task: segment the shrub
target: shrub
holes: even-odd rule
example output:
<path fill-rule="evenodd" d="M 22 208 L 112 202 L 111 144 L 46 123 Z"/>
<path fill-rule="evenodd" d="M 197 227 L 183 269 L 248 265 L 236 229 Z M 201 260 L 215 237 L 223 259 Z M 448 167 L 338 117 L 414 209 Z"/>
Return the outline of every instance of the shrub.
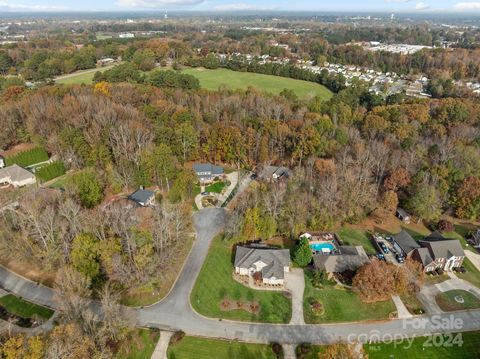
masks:
<path fill-rule="evenodd" d="M 37 177 L 44 181 L 48 181 L 57 177 L 64 175 L 66 172 L 66 170 L 63 162 L 59 161 L 56 161 L 41 167 L 36 172 Z"/>
<path fill-rule="evenodd" d="M 170 341 L 170 345 L 173 345 L 181 341 L 185 336 L 185 332 L 181 331 L 177 331 L 171 336 Z"/>
<path fill-rule="evenodd" d="M 24 151 L 12 156 L 6 157 L 6 165 L 8 166 L 16 164 L 22 167 L 25 167 L 48 160 L 49 158 L 48 154 L 43 147 L 36 147 L 29 150 Z"/>
<path fill-rule="evenodd" d="M 272 351 L 277 359 L 283 359 L 284 357 L 283 349 L 281 345 L 282 344 L 276 343 L 272 343 L 271 346 Z"/>
<path fill-rule="evenodd" d="M 447 220 L 440 220 L 437 225 L 438 230 L 441 232 L 451 232 L 454 230 L 454 226 L 453 223 Z"/>

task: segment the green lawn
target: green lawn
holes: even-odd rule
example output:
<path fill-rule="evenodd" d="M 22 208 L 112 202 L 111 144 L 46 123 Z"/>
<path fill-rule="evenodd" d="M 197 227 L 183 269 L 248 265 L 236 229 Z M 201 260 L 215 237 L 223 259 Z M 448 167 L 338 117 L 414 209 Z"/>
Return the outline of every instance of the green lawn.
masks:
<path fill-rule="evenodd" d="M 55 189 L 64 189 L 67 180 L 67 176 L 64 176 L 51 183 L 48 187 Z"/>
<path fill-rule="evenodd" d="M 360 299 L 357 294 L 350 290 L 330 283 L 325 283 L 323 289 L 316 289 L 311 283 L 312 272 L 305 270 L 304 312 L 305 323 L 314 324 L 334 322 L 344 322 L 368 320 L 375 320 L 388 319 L 390 313 L 394 312 L 396 308 L 391 300 L 383 302 L 368 304 L 363 303 Z M 318 300 L 323 304 L 325 312 L 320 316 L 316 316 L 311 312 L 310 303 L 312 299 Z"/>
<path fill-rule="evenodd" d="M 381 359 L 390 358 L 399 359 L 404 358 L 427 359 L 475 359 L 480 357 L 480 332 L 468 332 L 450 335 L 438 335 L 431 341 L 427 337 L 414 339 L 410 348 L 406 340 L 401 343 L 397 342 L 386 344 L 365 344 L 364 348 L 370 359 Z"/>
<path fill-rule="evenodd" d="M 359 245 L 363 246 L 367 254 L 373 254 L 377 253 L 370 239 L 370 235 L 367 231 L 345 227 L 343 227 L 336 232 L 345 245 L 353 245 L 357 246 Z"/>
<path fill-rule="evenodd" d="M 207 186 L 206 186 L 205 190 L 206 192 L 221 193 L 223 189 L 227 186 L 227 183 L 222 181 L 220 181 Z"/>
<path fill-rule="evenodd" d="M 210 317 L 247 321 L 260 322 L 285 323 L 289 322 L 291 315 L 291 301 L 280 292 L 274 291 L 263 291 L 253 290 L 237 282 L 232 278 L 233 270 L 232 260 L 233 256 L 232 251 L 232 243 L 223 241 L 221 235 L 213 240 L 210 250 L 191 294 L 191 302 L 194 309 L 201 314 Z M 260 306 L 260 312 L 256 314 L 243 310 L 238 310 L 227 311 L 221 310 L 220 303 L 225 298 L 237 301 L 258 302 Z"/>
<path fill-rule="evenodd" d="M 28 302 L 13 295 L 9 294 L 0 298 L 0 306 L 4 307 L 9 313 L 16 315 L 23 318 L 31 318 L 35 315 L 45 319 L 49 319 L 53 314 L 55 312 L 45 307 L 44 307 Z"/>
<path fill-rule="evenodd" d="M 186 336 L 180 341 L 170 346 L 167 355 L 168 359 L 249 359 L 274 359 L 275 356 L 269 345 L 253 344 L 231 341 L 199 338 Z"/>
<path fill-rule="evenodd" d="M 447 311 L 463 310 L 480 308 L 480 300 L 476 296 L 471 293 L 467 291 L 461 290 L 452 290 L 450 291 L 444 292 L 437 295 L 435 299 L 436 299 L 437 303 L 442 310 Z M 456 296 L 460 296 L 464 299 L 464 303 L 458 303 L 455 299 Z"/>
<path fill-rule="evenodd" d="M 124 340 L 122 342 L 115 357 L 118 359 L 150 359 L 152 355 L 156 345 L 159 339 L 159 331 L 156 329 L 136 329 Z"/>
<path fill-rule="evenodd" d="M 182 70 L 182 73 L 190 74 L 198 78 L 202 87 L 211 90 L 217 90 L 222 85 L 226 85 L 230 88 L 235 89 L 247 89 L 250 85 L 259 89 L 259 90 L 275 94 L 279 94 L 285 88 L 293 90 L 299 98 L 310 98 L 319 96 L 326 100 L 330 98 L 332 94 L 327 88 L 319 84 L 311 82 L 275 76 L 244 72 L 239 72 L 223 69 L 210 70 L 202 68 L 191 68 Z"/>
<path fill-rule="evenodd" d="M 460 278 L 465 280 L 480 288 L 480 272 L 468 258 L 465 258 L 463 262 L 463 266 L 465 267 L 466 271 L 466 273 L 456 273 L 456 275 Z"/>
<path fill-rule="evenodd" d="M 96 69 L 96 71 L 84 72 L 79 72 L 76 74 L 72 74 L 72 76 L 60 79 L 55 82 L 58 84 L 91 84 L 94 76 L 97 71 L 103 72 L 111 68 L 113 66 L 104 66 L 106 67 Z"/>

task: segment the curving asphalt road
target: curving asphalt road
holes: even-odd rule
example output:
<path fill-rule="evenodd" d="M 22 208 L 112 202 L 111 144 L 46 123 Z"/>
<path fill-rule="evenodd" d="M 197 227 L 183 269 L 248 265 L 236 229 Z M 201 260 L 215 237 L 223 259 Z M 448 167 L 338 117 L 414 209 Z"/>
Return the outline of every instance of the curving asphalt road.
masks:
<path fill-rule="evenodd" d="M 193 310 L 189 303 L 190 293 L 207 254 L 212 239 L 222 231 L 226 212 L 222 209 L 205 209 L 195 214 L 194 221 L 197 237 L 183 269 L 169 295 L 160 302 L 148 307 L 135 309 L 138 326 L 154 327 L 166 330 L 182 330 L 190 335 L 247 341 L 260 343 L 277 342 L 284 344 L 296 344 L 307 342 L 318 344 L 328 344 L 339 340 L 348 341 L 365 341 L 378 338 L 403 338 L 436 333 L 480 330 L 480 310 L 464 311 L 433 316 L 418 316 L 413 318 L 374 322 L 324 324 L 320 325 L 283 325 L 237 322 L 207 318 L 200 315 Z M 54 293 L 52 289 L 32 282 L 0 266 L 0 286 L 31 301 L 54 308 Z"/>

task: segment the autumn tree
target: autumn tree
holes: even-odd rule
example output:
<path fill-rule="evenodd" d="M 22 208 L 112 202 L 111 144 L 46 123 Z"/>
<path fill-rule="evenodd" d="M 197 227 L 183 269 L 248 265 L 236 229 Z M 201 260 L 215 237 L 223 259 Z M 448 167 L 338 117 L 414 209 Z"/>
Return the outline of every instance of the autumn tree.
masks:
<path fill-rule="evenodd" d="M 391 191 L 397 191 L 400 189 L 404 188 L 410 184 L 411 180 L 410 174 L 406 169 L 399 167 L 390 172 L 387 176 L 384 181 L 384 186 L 386 190 Z"/>
<path fill-rule="evenodd" d="M 374 259 L 371 263 L 365 265 L 358 270 L 353 279 L 353 287 L 358 293 L 362 301 L 369 303 L 388 300 L 392 295 L 404 293 L 407 288 L 407 278 L 404 270 L 400 267 L 390 263 Z"/>
<path fill-rule="evenodd" d="M 457 191 L 456 196 L 456 200 L 457 204 L 456 213 L 459 217 L 468 219 L 472 220 L 476 220 L 480 215 L 480 178 L 472 176 L 465 179 L 460 185 Z"/>

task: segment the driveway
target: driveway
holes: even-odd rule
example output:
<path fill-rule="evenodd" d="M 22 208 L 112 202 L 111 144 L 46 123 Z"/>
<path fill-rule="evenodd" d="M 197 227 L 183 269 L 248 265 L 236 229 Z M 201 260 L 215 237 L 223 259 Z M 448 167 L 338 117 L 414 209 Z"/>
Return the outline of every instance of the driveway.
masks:
<path fill-rule="evenodd" d="M 292 297 L 292 316 L 290 324 L 300 325 L 305 324 L 304 320 L 303 309 L 303 295 L 305 287 L 305 283 L 304 274 L 303 270 L 299 268 L 292 268 L 290 272 L 286 274 L 285 281 L 286 285 L 286 289 L 291 293 Z"/>

